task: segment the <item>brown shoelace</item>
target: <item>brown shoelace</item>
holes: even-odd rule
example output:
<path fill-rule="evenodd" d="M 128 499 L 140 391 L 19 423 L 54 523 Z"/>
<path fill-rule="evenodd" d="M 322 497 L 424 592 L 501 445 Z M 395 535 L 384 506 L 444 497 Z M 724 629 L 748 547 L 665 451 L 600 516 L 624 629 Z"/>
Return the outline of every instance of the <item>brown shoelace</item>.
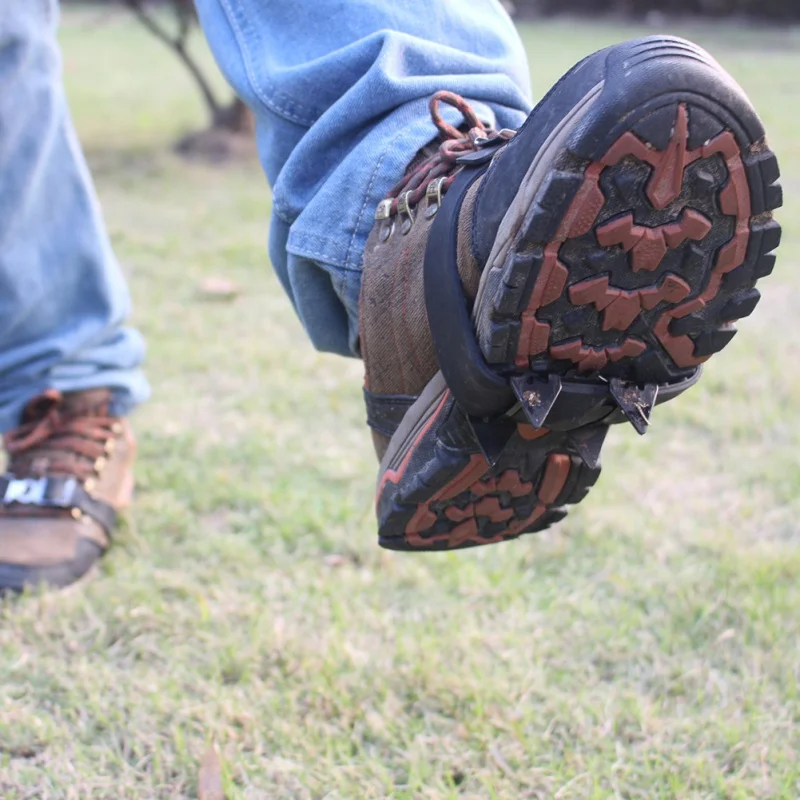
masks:
<path fill-rule="evenodd" d="M 118 420 L 107 415 L 105 404 L 95 409 L 69 409 L 59 391 L 47 390 L 29 406 L 20 425 L 4 435 L 4 445 L 10 457 L 8 471 L 19 477 L 41 477 L 44 473 L 73 475 L 82 483 L 101 467 L 108 451 L 108 446 L 117 432 Z"/>
<path fill-rule="evenodd" d="M 438 202 L 456 178 L 457 159 L 466 153 L 478 150 L 483 143 L 496 136 L 509 140 L 515 132 L 505 129 L 498 131 L 486 127 L 478 118 L 474 110 L 466 100 L 453 92 L 442 90 L 433 95 L 429 103 L 431 118 L 439 131 L 443 141 L 437 152 L 409 171 L 402 178 L 389 192 L 386 198 L 378 207 L 377 218 L 384 219 L 414 207 L 425 197 L 429 186 L 435 185 Z M 461 112 L 468 127 L 466 134 L 444 120 L 440 112 L 440 105 L 443 101 Z"/>

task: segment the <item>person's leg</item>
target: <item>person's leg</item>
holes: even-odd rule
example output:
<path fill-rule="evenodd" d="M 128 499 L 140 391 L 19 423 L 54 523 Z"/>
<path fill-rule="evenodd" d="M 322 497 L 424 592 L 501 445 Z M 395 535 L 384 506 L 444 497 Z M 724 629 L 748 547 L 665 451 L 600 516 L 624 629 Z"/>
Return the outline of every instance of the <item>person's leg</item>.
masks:
<path fill-rule="evenodd" d="M 145 351 L 141 335 L 121 326 L 129 310 L 128 290 L 110 246 L 88 171 L 71 123 L 61 79 L 60 54 L 55 37 L 58 7 L 56 0 L 10 3 L 0 18 L 0 209 L 0 432 L 17 425 L 20 412 L 29 399 L 46 389 L 65 391 L 102 387 L 114 390 L 114 413 L 124 414 L 148 395 L 148 386 L 139 368 Z"/>
<path fill-rule="evenodd" d="M 58 11 L 56 0 L 9 3 L 0 16 L 0 323 L 0 432 L 5 433 L 9 458 L 6 477 L 0 478 L 0 589 L 46 576 L 39 566 L 62 570 L 56 581 L 70 581 L 106 547 L 108 514 L 96 531 L 89 512 L 81 525 L 72 524 L 72 508 L 45 507 L 46 503 L 64 498 L 87 511 L 91 502 L 77 495 L 56 495 L 57 486 L 34 481 L 54 474 L 76 476 L 82 486 L 88 480 L 97 499 L 116 506 L 129 487 L 119 491 L 121 481 L 128 483 L 130 446 L 121 440 L 114 456 L 102 458 L 107 442 L 118 437 L 108 420 L 126 414 L 150 392 L 140 368 L 144 353 L 143 340 L 137 331 L 121 326 L 129 308 L 128 289 L 110 246 L 84 159 L 71 123 L 61 79 L 60 55 L 55 36 Z M 63 561 L 72 561 L 84 538 L 91 541 L 80 565 L 63 569 Z M 106 471 L 98 476 L 94 462 Z M 121 458 L 127 467 L 116 470 Z"/>
<path fill-rule="evenodd" d="M 197 0 L 196 5 L 203 28 L 218 64 L 237 93 L 255 112 L 260 157 L 274 196 L 269 248 L 270 258 L 316 348 L 350 355 L 358 352 L 358 302 L 363 248 L 373 223 L 374 209 L 417 152 L 437 134 L 426 109 L 431 94 L 445 88 L 471 99 L 483 119 L 499 128 L 520 126 L 531 107 L 528 69 L 524 48 L 510 19 L 497 0 L 409 0 L 393 3 L 382 0 L 296 0 Z M 461 114 L 449 107 L 444 117 L 457 125 Z"/>
<path fill-rule="evenodd" d="M 676 397 L 698 380 L 700 364 L 732 340 L 735 320 L 750 313 L 759 299 L 753 284 L 771 271 L 781 230 L 770 214 L 781 202 L 777 163 L 765 142 L 763 126 L 744 92 L 703 49 L 665 35 L 624 43 L 589 56 L 558 81 L 520 126 L 527 107 L 524 58 L 518 38 L 497 3 L 308 0 L 291 4 L 247 0 L 199 0 L 198 5 L 213 51 L 232 84 L 257 113 L 261 156 L 276 199 L 270 247 L 273 260 L 317 348 L 359 351 L 365 360 L 368 419 L 381 459 L 376 504 L 381 545 L 396 549 L 443 550 L 502 541 L 547 527 L 565 516 L 565 505 L 581 501 L 598 476 L 600 449 L 610 425 L 628 420 L 642 434 L 655 404 Z M 439 132 L 438 146 L 414 155 Z"/>

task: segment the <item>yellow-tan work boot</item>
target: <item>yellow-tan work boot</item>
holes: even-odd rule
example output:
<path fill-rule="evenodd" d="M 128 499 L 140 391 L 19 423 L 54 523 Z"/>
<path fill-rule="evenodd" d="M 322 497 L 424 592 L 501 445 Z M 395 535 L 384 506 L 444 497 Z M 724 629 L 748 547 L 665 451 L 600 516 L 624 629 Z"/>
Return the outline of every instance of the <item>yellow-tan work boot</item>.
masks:
<path fill-rule="evenodd" d="M 135 441 L 126 420 L 109 415 L 110 393 L 106 388 L 64 394 L 50 389 L 32 400 L 25 408 L 19 426 L 5 434 L 4 443 L 8 456 L 7 470 L 0 478 L 0 592 L 15 591 L 40 584 L 63 587 L 81 578 L 108 548 L 119 510 L 130 502 L 133 486 L 132 466 L 135 453 Z"/>

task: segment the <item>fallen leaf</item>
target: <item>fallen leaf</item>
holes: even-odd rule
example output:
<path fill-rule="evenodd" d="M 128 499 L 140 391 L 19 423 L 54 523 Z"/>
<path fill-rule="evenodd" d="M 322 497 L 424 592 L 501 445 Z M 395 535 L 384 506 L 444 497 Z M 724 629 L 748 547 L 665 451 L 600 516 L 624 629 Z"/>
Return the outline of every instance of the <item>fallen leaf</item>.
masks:
<path fill-rule="evenodd" d="M 33 759 L 45 749 L 45 745 L 42 743 L 34 742 L 29 744 L 17 745 L 6 745 L 0 742 L 0 753 L 7 754 L 10 758 L 23 759 Z"/>
<path fill-rule="evenodd" d="M 220 759 L 214 746 L 212 744 L 204 755 L 200 765 L 198 780 L 198 800 L 225 800 L 222 782 L 222 775 Z"/>
<path fill-rule="evenodd" d="M 202 296 L 208 299 L 230 300 L 236 298 L 240 292 L 239 287 L 234 283 L 228 280 L 221 278 L 211 277 L 203 280 L 200 285 L 200 292 Z"/>

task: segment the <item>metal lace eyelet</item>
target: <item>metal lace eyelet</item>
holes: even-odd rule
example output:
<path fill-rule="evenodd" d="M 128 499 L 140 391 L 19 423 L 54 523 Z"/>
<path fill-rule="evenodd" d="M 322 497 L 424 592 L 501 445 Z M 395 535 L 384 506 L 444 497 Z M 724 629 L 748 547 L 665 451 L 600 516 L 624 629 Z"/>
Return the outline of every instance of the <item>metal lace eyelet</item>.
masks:
<path fill-rule="evenodd" d="M 379 238 L 381 242 L 386 242 L 390 237 L 394 229 L 394 221 L 390 219 L 384 221 L 379 231 Z"/>
<path fill-rule="evenodd" d="M 401 196 L 398 201 L 398 215 L 402 218 L 405 214 L 405 219 L 402 221 L 400 230 L 402 235 L 406 235 L 410 231 L 414 221 L 414 215 L 410 205 L 410 199 L 411 191 L 408 191 Z"/>
<path fill-rule="evenodd" d="M 425 218 L 430 219 L 437 213 L 441 205 L 442 199 L 442 188 L 445 181 L 445 177 L 440 177 L 431 182 L 426 189 L 426 195 L 427 205 L 425 213 Z"/>
<path fill-rule="evenodd" d="M 379 202 L 375 212 L 375 220 L 380 221 L 385 220 L 390 218 L 391 214 L 392 199 L 384 199 Z"/>

